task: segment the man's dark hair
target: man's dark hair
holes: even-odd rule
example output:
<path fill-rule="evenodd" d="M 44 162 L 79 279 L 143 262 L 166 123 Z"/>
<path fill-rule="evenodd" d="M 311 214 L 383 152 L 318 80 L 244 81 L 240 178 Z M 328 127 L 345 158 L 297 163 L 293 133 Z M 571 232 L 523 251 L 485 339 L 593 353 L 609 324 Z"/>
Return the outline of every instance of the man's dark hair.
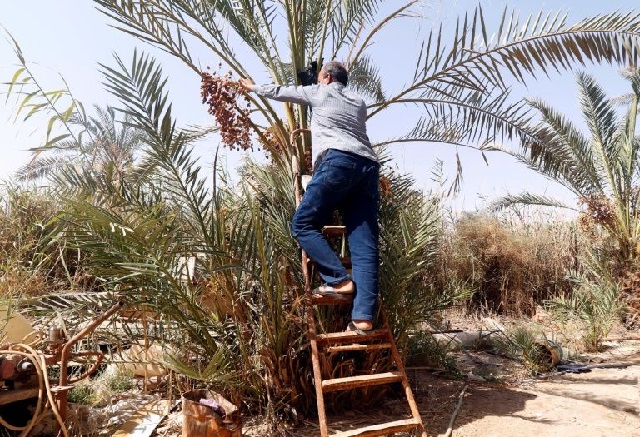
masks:
<path fill-rule="evenodd" d="M 342 63 L 335 61 L 331 61 L 326 63 L 325 63 L 322 69 L 325 73 L 331 76 L 333 80 L 341 83 L 346 86 L 348 83 L 348 73 L 346 69 Z"/>

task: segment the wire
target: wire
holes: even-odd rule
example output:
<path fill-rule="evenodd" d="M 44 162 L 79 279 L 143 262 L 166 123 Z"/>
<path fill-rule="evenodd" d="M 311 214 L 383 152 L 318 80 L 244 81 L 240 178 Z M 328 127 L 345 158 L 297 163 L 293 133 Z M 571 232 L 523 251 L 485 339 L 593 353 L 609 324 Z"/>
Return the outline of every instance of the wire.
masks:
<path fill-rule="evenodd" d="M 43 371 L 37 358 L 32 353 L 13 349 L 8 349 L 4 350 L 0 350 L 0 354 L 16 354 L 21 355 L 31 360 L 35 367 L 38 378 L 38 400 L 34 414 L 32 418 L 26 426 L 17 426 L 10 424 L 0 417 L 0 424 L 6 428 L 13 431 L 22 431 L 21 436 L 26 436 L 33 427 L 39 421 L 44 410 L 42 401 L 44 388 L 43 378 L 44 379 Z M 19 347 L 24 345 L 17 344 L 9 347 Z"/>
<path fill-rule="evenodd" d="M 25 344 L 14 344 L 9 346 L 10 349 L 0 350 L 0 354 L 18 354 L 27 358 L 33 363 L 37 373 L 39 390 L 38 395 L 38 400 L 34 414 L 28 424 L 22 427 L 9 424 L 5 420 L 0 417 L 0 424 L 13 431 L 22 431 L 20 437 L 26 437 L 31 430 L 42 418 L 45 411 L 44 407 L 46 404 L 43 399 L 45 392 L 53 413 L 60 427 L 61 432 L 65 437 L 69 437 L 65 422 L 63 421 L 58 409 L 52 393 L 47 373 L 47 368 L 45 358 L 30 346 Z"/>

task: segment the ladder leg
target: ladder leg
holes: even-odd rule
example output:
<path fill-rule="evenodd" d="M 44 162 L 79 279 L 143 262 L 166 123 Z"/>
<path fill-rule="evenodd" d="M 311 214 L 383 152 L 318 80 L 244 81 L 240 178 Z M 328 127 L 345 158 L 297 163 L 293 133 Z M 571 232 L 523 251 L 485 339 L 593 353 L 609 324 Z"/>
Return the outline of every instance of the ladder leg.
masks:
<path fill-rule="evenodd" d="M 305 252 L 302 250 L 302 269 L 305 280 L 305 293 L 308 333 L 308 338 L 310 343 L 314 381 L 316 396 L 317 409 L 320 427 L 321 437 L 328 437 L 327 419 L 322 388 L 322 376 L 319 355 L 317 340 L 317 331 L 314 313 L 314 307 L 311 301 L 311 280 L 308 267 L 308 258 Z"/>
<path fill-rule="evenodd" d="M 328 435 L 327 419 L 322 388 L 322 376 L 319 357 L 318 348 L 316 337 L 316 329 L 313 311 L 313 306 L 309 305 L 307 308 L 307 316 L 308 328 L 312 358 L 312 363 L 316 396 L 317 409 L 321 435 L 323 437 L 327 437 Z"/>
<path fill-rule="evenodd" d="M 380 304 L 381 315 L 383 323 L 389 334 L 389 341 L 391 344 L 391 353 L 398 371 L 403 375 L 402 382 L 403 389 L 413 417 L 420 421 L 421 425 L 422 437 L 427 437 L 424 427 L 422 423 L 421 416 L 411 389 L 403 362 L 398 350 L 395 340 L 392 333 L 386 313 Z"/>

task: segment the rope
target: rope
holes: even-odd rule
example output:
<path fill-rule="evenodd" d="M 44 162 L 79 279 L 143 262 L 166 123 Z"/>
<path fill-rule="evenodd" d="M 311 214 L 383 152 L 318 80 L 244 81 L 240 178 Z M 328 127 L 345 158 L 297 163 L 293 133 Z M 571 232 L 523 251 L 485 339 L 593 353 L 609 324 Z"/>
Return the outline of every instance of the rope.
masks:
<path fill-rule="evenodd" d="M 0 416 L 0 424 L 6 428 L 13 431 L 22 431 L 19 437 L 26 437 L 34 426 L 41 420 L 45 410 L 46 402 L 42 402 L 45 393 L 55 417 L 60 427 L 62 433 L 65 437 L 69 437 L 66 426 L 59 413 L 56 402 L 54 401 L 49 382 L 47 372 L 47 367 L 44 357 L 36 352 L 31 346 L 24 344 L 14 344 L 9 346 L 9 349 L 0 350 L 0 354 L 17 354 L 23 356 L 31 361 L 35 368 L 38 378 L 38 399 L 34 415 L 27 425 L 23 426 L 16 426 L 8 423 Z"/>

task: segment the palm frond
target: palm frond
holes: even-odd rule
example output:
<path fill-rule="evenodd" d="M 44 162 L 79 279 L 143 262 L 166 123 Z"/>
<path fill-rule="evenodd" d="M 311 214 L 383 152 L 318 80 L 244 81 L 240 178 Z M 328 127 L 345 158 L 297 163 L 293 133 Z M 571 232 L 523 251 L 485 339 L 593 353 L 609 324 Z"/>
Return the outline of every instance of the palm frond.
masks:
<path fill-rule="evenodd" d="M 409 330 L 414 329 L 416 324 L 427 319 L 431 311 L 435 310 L 437 306 L 436 294 L 424 286 L 421 282 L 425 269 L 433 259 L 440 231 L 439 202 L 424 197 L 421 193 L 414 190 L 412 177 L 396 174 L 383 167 L 383 175 L 389 182 L 389 192 L 382 197 L 380 212 L 380 288 L 387 314 L 392 314 L 392 323 L 397 336 L 405 339 Z"/>
<path fill-rule="evenodd" d="M 612 170 L 617 159 L 619 145 L 614 142 L 617 125 L 617 116 L 614 109 L 611 106 L 602 87 L 596 82 L 594 78 L 584 73 L 578 73 L 578 83 L 580 91 L 580 101 L 591 136 L 591 148 L 592 152 L 598 155 L 595 162 L 599 163 L 601 167 L 599 170 L 603 172 L 603 179 L 611 189 L 615 190 L 616 186 Z"/>
<path fill-rule="evenodd" d="M 461 101 L 469 101 L 474 93 L 482 95 L 485 102 L 494 101 L 493 111 L 500 111 L 507 119 L 527 116 L 517 104 L 510 101 L 504 72 L 523 83 L 529 75 L 535 78 L 538 71 L 548 74 L 551 69 L 558 71 L 568 69 L 575 63 L 598 62 L 622 63 L 635 61 L 637 54 L 637 38 L 640 34 L 640 15 L 615 13 L 594 17 L 570 26 L 566 25 L 566 15 L 540 13 L 521 23 L 516 13 L 505 10 L 500 23 L 500 29 L 495 39 L 489 39 L 482 9 L 480 5 L 474 11 L 458 20 L 452 42 L 446 45 L 442 28 L 429 34 L 418 57 L 412 83 L 382 103 L 372 105 L 369 118 L 394 105 L 410 103 L 423 105 L 428 108 L 436 107 L 442 113 L 442 107 L 452 106 L 444 111 L 455 112 Z M 508 138 L 525 138 L 529 134 L 517 123 L 495 123 L 494 118 L 477 116 L 477 121 L 473 129 L 477 136 L 486 131 L 485 142 L 491 142 L 498 132 Z M 464 122 L 467 113 L 462 112 L 462 123 L 452 121 L 453 125 L 470 124 Z M 501 133 L 502 128 L 512 130 Z"/>
<path fill-rule="evenodd" d="M 349 84 L 356 92 L 360 93 L 363 97 L 367 97 L 371 99 L 375 102 L 382 102 L 385 98 L 382 87 L 382 83 L 378 67 L 374 64 L 368 56 L 362 56 L 357 61 L 357 62 L 349 66 Z"/>
<path fill-rule="evenodd" d="M 270 230 L 272 238 L 278 243 L 273 246 L 280 255 L 290 258 L 291 254 L 298 253 L 298 245 L 291 236 L 290 225 L 295 209 L 295 200 L 293 186 L 293 177 L 290 167 L 284 163 L 276 162 L 266 165 L 259 165 L 252 161 L 247 161 L 241 171 L 246 185 L 245 188 L 251 191 L 251 195 L 258 204 L 263 212 L 261 219 L 266 227 Z M 299 263 L 294 262 L 291 267 L 300 284 L 302 283 L 302 276 Z"/>
<path fill-rule="evenodd" d="M 16 173 L 16 179 L 19 181 L 33 181 L 45 177 L 60 166 L 66 164 L 67 160 L 63 156 L 57 155 L 59 156 L 39 157 L 33 159 L 28 163 L 18 169 Z"/>
<path fill-rule="evenodd" d="M 164 171 L 158 176 L 164 190 L 177 198 L 189 200 L 184 203 L 192 219 L 187 222 L 198 227 L 197 234 L 206 235 L 210 225 L 211 200 L 206 179 L 199 176 L 200 167 L 192 149 L 187 147 L 189 138 L 176 128 L 171 111 L 171 104 L 167 104 L 166 81 L 159 65 L 153 59 L 135 52 L 130 67 L 126 66 L 122 60 L 115 54 L 117 69 L 102 65 L 107 87 L 124 105 L 123 112 L 131 118 L 129 124 L 145 134 L 148 147 L 144 153 L 140 171 L 153 168 L 160 168 Z"/>
<path fill-rule="evenodd" d="M 437 90 L 426 91 L 424 96 L 428 103 L 421 98 L 411 102 L 422 105 L 426 114 L 420 118 L 412 130 L 401 136 L 377 144 L 385 145 L 397 142 L 438 142 L 484 150 L 493 143 L 516 139 L 520 141 L 536 141 L 537 135 L 530 127 L 532 116 L 524 102 L 508 103 L 509 91 L 494 96 L 485 94 L 480 91 L 469 92 L 461 88 L 447 95 L 443 95 Z"/>
<path fill-rule="evenodd" d="M 527 140 L 522 142 L 523 153 L 513 155 L 533 169 L 552 179 L 561 180 L 563 184 L 578 194 L 585 195 L 602 189 L 601 167 L 596 164 L 590 141 L 564 116 L 540 100 L 529 99 L 528 103 L 539 112 L 542 117 L 542 122 L 533 128 L 533 135 Z"/>
<path fill-rule="evenodd" d="M 349 1 L 334 2 L 332 5 L 330 29 L 332 48 L 332 58 L 335 57 L 342 47 L 351 46 L 357 41 L 361 28 L 368 24 L 373 23 L 378 9 L 383 2 L 380 0 L 347 0 Z"/>
<path fill-rule="evenodd" d="M 60 317 L 71 326 L 75 327 L 86 321 L 87 319 L 96 318 L 107 309 L 116 303 L 121 297 L 116 294 L 109 292 L 105 293 L 101 292 L 71 292 L 67 293 L 56 293 L 22 299 L 19 304 L 22 312 L 27 315 L 41 319 L 48 319 L 53 320 Z"/>
<path fill-rule="evenodd" d="M 561 208 L 577 211 L 577 209 L 549 196 L 543 196 L 527 192 L 526 192 L 515 195 L 509 194 L 493 201 L 487 208 L 491 211 L 500 211 L 517 205 L 538 206 Z"/>
<path fill-rule="evenodd" d="M 637 43 L 634 39 L 640 30 L 640 14 L 615 12 L 586 19 L 571 26 L 566 25 L 566 14 L 555 14 L 540 12 L 536 15 L 530 15 L 523 24 L 515 11 L 504 10 L 496 39 L 489 40 L 482 7 L 478 6 L 471 15 L 465 14 L 464 18 L 458 20 L 451 49 L 443 49 L 441 31 L 431 35 L 419 61 L 415 77 L 419 81 L 428 81 L 449 78 L 464 86 L 466 81 L 463 76 L 489 81 L 492 85 L 505 88 L 505 84 L 500 68 L 506 68 L 518 81 L 524 81 L 524 74 L 535 76 L 538 69 L 545 73 L 552 68 L 556 70 L 566 69 L 576 62 L 583 64 L 587 61 L 624 63 L 631 62 L 636 58 Z"/>

